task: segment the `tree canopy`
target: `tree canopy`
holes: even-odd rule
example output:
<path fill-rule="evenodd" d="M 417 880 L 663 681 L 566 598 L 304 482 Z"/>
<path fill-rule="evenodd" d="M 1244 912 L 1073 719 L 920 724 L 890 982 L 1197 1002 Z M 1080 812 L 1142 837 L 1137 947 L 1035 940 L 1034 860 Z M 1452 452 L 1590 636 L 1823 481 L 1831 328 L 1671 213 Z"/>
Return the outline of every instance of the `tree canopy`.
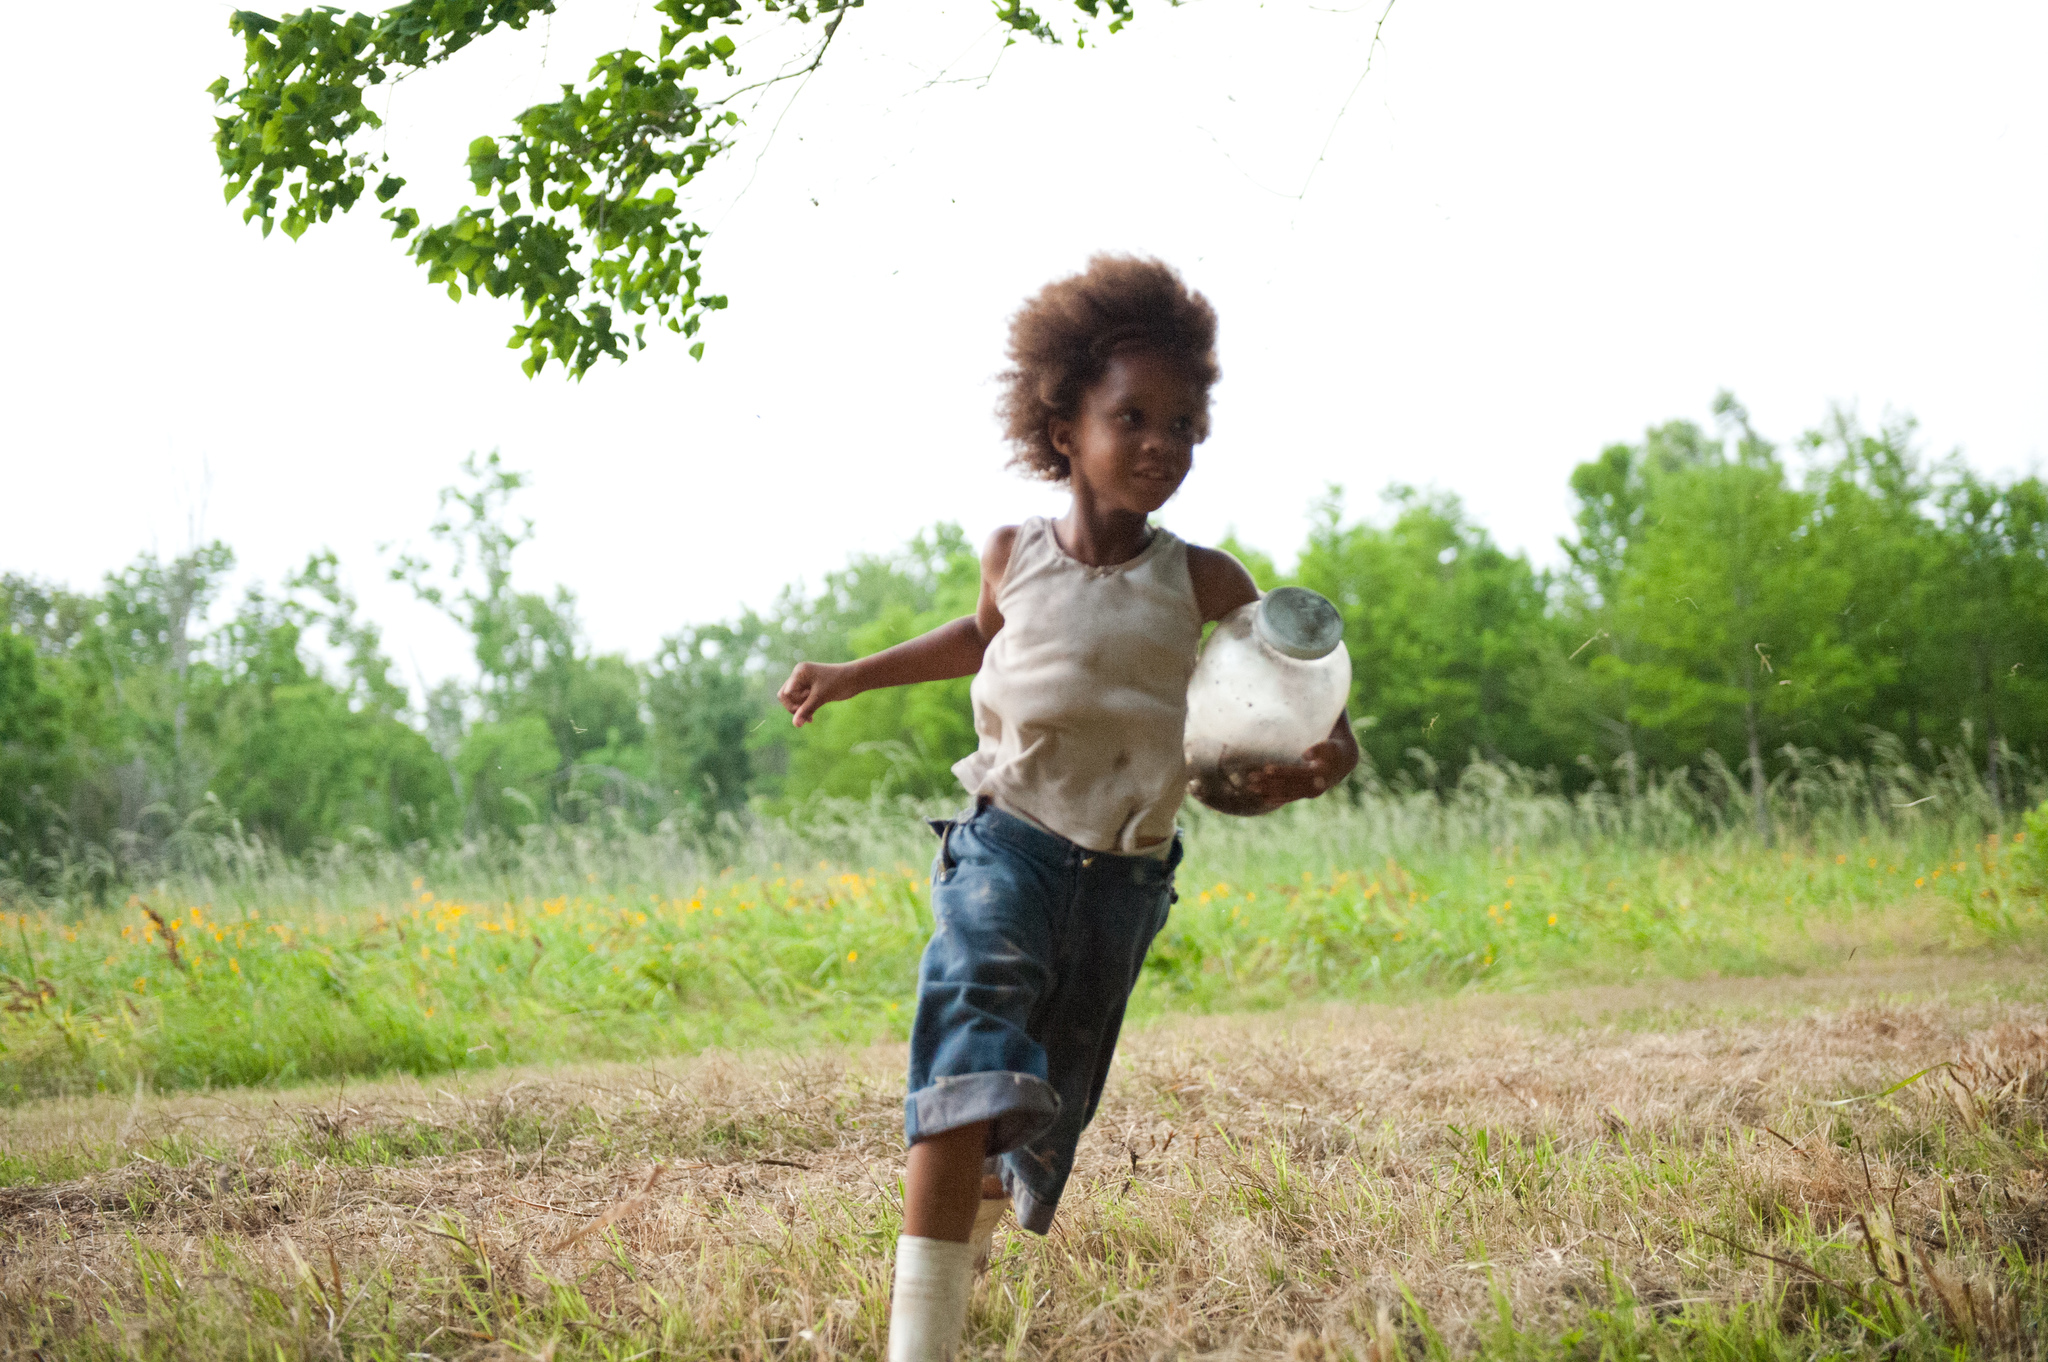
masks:
<path fill-rule="evenodd" d="M 245 48 L 239 83 L 224 76 L 208 87 L 220 109 L 214 141 L 229 203 L 242 201 L 245 219 L 297 236 L 372 197 L 411 258 L 455 300 L 467 293 L 518 299 L 523 313 L 510 338 L 529 377 L 553 360 L 578 378 L 603 356 L 622 361 L 645 344 L 650 323 L 692 340 L 690 354 L 701 359 L 704 314 L 726 307 L 725 295 L 703 291 L 700 260 L 705 229 L 690 217 L 684 193 L 700 173 L 733 146 L 743 122 L 732 101 L 740 94 L 817 68 L 855 0 L 654 0 L 653 53 L 623 49 L 598 55 L 582 85 L 563 84 L 561 98 L 514 114 L 507 129 L 478 136 L 468 147 L 468 176 L 479 201 L 443 223 L 429 223 L 402 199 L 408 182 L 364 137 L 383 123 L 366 98 L 375 87 L 448 60 L 499 30 L 519 30 L 556 11 L 554 0 L 410 0 L 375 15 L 320 6 L 275 18 L 244 9 L 231 13 L 228 26 Z M 819 27 L 806 63 L 749 85 L 738 62 L 734 31 L 772 19 Z M 995 18 L 1013 34 L 1058 43 L 1061 29 L 1021 0 L 995 0 Z M 1116 33 L 1132 17 L 1131 0 L 1072 0 L 1080 18 L 1067 27 L 1078 45 L 1095 22 Z"/>
<path fill-rule="evenodd" d="M 235 555 L 216 542 L 167 560 L 146 553 L 89 591 L 11 575 L 0 586 L 0 881 L 100 891 L 176 854 L 182 839 L 238 827 L 289 853 L 340 845 L 521 836 L 538 825 L 618 822 L 712 834 L 730 819 L 829 796 L 951 796 L 951 764 L 975 745 L 966 679 L 865 694 L 794 730 L 773 697 L 791 663 L 864 656 L 974 608 L 978 558 L 957 525 L 933 526 L 893 553 L 860 555 L 810 588 L 793 584 L 765 608 L 679 628 L 644 661 L 593 647 L 568 588 L 530 589 L 516 560 L 537 529 L 517 511 L 527 479 L 487 455 L 465 461 L 419 551 L 398 554 L 388 571 L 468 635 L 473 669 L 418 694 L 403 684 L 332 554 L 317 552 L 281 582 L 223 600 Z M 1648 772 L 1754 794 L 1813 758 L 1973 766 L 1993 802 L 2011 807 L 2048 759 L 2048 491 L 2037 476 L 1999 481 L 1915 450 L 1910 422 L 1868 431 L 1840 412 L 1785 450 L 1761 438 L 1733 399 L 1721 401 L 1716 430 L 1672 421 L 1581 463 L 1569 478 L 1578 513 L 1556 570 L 1499 547 L 1451 495 L 1395 486 L 1376 515 L 1355 518 L 1335 488 L 1316 502 L 1291 567 L 1230 539 L 1263 588 L 1290 581 L 1324 592 L 1343 612 L 1366 780 L 1442 789 L 1476 760 L 1529 767 L 1568 789 L 1630 791 Z"/>

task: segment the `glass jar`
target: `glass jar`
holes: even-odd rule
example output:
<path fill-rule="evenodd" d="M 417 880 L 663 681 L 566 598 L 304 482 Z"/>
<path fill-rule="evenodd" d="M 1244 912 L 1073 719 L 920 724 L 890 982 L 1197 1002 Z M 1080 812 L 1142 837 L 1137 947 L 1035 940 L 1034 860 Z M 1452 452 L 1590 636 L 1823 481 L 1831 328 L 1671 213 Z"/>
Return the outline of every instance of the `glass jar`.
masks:
<path fill-rule="evenodd" d="M 1342 646 L 1343 621 L 1334 605 L 1315 591 L 1282 586 L 1222 617 L 1202 650 L 1189 684 L 1185 747 L 1190 793 L 1206 806 L 1228 814 L 1257 815 L 1275 808 L 1251 790 L 1246 777 L 1266 765 L 1299 765 L 1306 750 L 1329 736 L 1348 699 L 1351 677 L 1349 654 Z"/>

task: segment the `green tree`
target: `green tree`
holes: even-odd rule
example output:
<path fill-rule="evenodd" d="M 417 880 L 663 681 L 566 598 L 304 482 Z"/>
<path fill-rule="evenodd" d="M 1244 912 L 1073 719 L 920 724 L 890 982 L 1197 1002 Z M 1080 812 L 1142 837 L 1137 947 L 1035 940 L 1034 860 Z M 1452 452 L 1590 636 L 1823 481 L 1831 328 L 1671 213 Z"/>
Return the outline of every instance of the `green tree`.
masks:
<path fill-rule="evenodd" d="M 107 578 L 97 597 L 15 577 L 2 581 L 10 659 L 27 649 L 35 664 L 33 696 L 9 695 L 0 710 L 0 725 L 33 721 L 33 742 L 0 745 L 37 754 L 33 779 L 0 781 L 10 793 L 34 795 L 35 808 L 10 820 L 18 877 L 41 882 L 82 858 L 104 868 L 96 889 L 134 864 L 173 852 L 173 834 L 216 807 L 289 851 L 363 835 L 397 844 L 452 829 L 455 806 L 446 771 L 422 736 L 405 722 L 406 693 L 392 682 L 375 627 L 360 619 L 331 554 L 315 554 L 275 598 L 253 589 L 227 623 L 208 630 L 204 618 L 235 560 L 217 542 L 167 562 L 146 554 Z M 307 632 L 323 626 L 340 663 L 339 677 L 329 676 L 301 645 Z"/>
<path fill-rule="evenodd" d="M 504 721 L 479 723 L 468 729 L 455 761 L 469 794 L 470 830 L 516 831 L 519 827 L 544 820 L 552 806 L 552 786 L 563 762 L 545 721 L 538 714 L 526 713 Z"/>
<path fill-rule="evenodd" d="M 402 722 L 389 694 L 382 703 L 352 704 L 350 690 L 331 683 L 309 666 L 300 649 L 301 627 L 289 605 L 274 605 L 256 592 L 226 629 L 218 651 L 221 667 L 210 669 L 199 696 L 216 761 L 207 786 L 235 817 L 288 852 L 297 853 L 325 842 L 365 838 L 392 846 L 452 831 L 455 806 L 448 772 L 423 735 Z"/>
<path fill-rule="evenodd" d="M 921 533 L 897 553 L 856 555 L 845 568 L 829 573 L 816 594 L 788 587 L 764 616 L 748 612 L 729 624 L 685 630 L 668 640 L 651 671 L 649 694 L 660 787 L 707 819 L 757 796 L 778 803 L 819 794 L 864 797 L 876 790 L 933 797 L 957 790 L 950 765 L 975 747 L 968 678 L 867 694 L 828 708 L 806 729 L 793 730 L 774 695 L 797 660 L 842 661 L 880 650 L 973 610 L 979 589 L 979 560 L 957 525 L 941 524 Z"/>
<path fill-rule="evenodd" d="M 180 816 L 195 807 L 204 789 L 208 772 L 205 756 L 188 752 L 189 697 L 198 630 L 236 562 L 229 546 L 215 540 L 163 564 L 150 552 L 108 579 L 102 601 L 102 643 L 118 708 L 128 717 L 131 737 L 156 757 L 153 773 L 159 785 L 157 793 Z M 130 677 L 121 677 L 124 662 Z"/>
<path fill-rule="evenodd" d="M 441 550 L 440 562 L 423 554 L 401 552 L 391 574 L 469 633 L 478 670 L 474 697 L 481 721 L 496 726 L 485 747 L 515 752 L 521 773 L 545 749 L 555 755 L 547 780 L 525 773 L 503 785 L 491 774 L 481 788 L 467 785 L 471 772 L 495 772 L 498 758 L 484 763 L 461 736 L 464 706 L 460 696 L 444 694 L 435 712 L 448 735 L 440 744 L 475 805 L 473 815 L 483 826 L 510 828 L 524 821 L 522 799 L 544 813 L 583 817 L 597 807 L 626 805 L 650 813 L 658 802 L 647 741 L 645 678 L 642 669 L 618 655 L 593 655 L 584 638 L 572 594 L 558 586 L 551 596 L 517 590 L 512 581 L 514 555 L 535 533 L 531 520 L 511 515 L 510 502 L 528 484 L 525 474 L 505 468 L 495 451 L 480 459 L 472 453 L 461 466 L 463 481 L 443 489 L 430 534 Z M 549 733 L 543 750 L 522 724 L 531 717 Z"/>
<path fill-rule="evenodd" d="M 718 814 L 743 808 L 761 777 L 780 778 L 786 771 L 786 751 L 779 731 L 766 743 L 756 741 L 780 712 L 772 697 L 778 678 L 767 673 L 768 631 L 761 619 L 748 611 L 737 622 L 685 629 L 665 641 L 650 670 L 648 697 L 653 718 L 651 739 L 658 787 L 692 814 L 700 826 L 708 826 Z"/>
<path fill-rule="evenodd" d="M 976 747 L 970 697 L 971 677 L 870 692 L 824 710 L 803 730 L 781 728 L 788 746 L 786 794 L 867 795 L 872 789 L 931 798 L 959 791 L 950 767 Z M 781 674 L 799 657 L 836 662 L 876 652 L 975 610 L 979 589 L 979 557 L 956 524 L 942 524 L 919 534 L 899 554 L 857 557 L 848 568 L 829 575 L 821 595 L 799 607 L 787 607 L 772 670 Z"/>
<path fill-rule="evenodd" d="M 744 90 L 806 75 L 820 64 L 854 0 L 656 0 L 655 55 L 627 49 L 599 55 L 582 86 L 563 85 L 561 99 L 524 110 L 509 133 L 477 137 L 468 148 L 468 177 L 483 206 L 462 208 L 448 223 L 423 225 L 419 212 L 397 201 L 407 184 L 369 144 L 382 121 L 370 104 L 374 87 L 442 62 L 498 29 L 518 30 L 554 12 L 554 0 L 410 0 L 374 16 L 321 7 L 273 18 L 246 9 L 231 12 L 228 25 L 245 49 L 239 85 L 224 76 L 208 88 L 220 108 L 214 142 L 229 201 L 244 202 L 244 216 L 294 237 L 373 196 L 409 255 L 456 300 L 466 291 L 519 299 L 526 320 L 512 330 L 529 376 L 554 359 L 579 377 L 603 355 L 621 360 L 643 344 L 648 323 L 694 338 L 706 312 L 725 307 L 724 296 L 701 292 L 701 226 L 688 219 L 682 194 L 705 167 L 730 148 L 741 118 L 727 103 Z M 701 92 L 702 80 L 740 79 L 733 30 L 773 15 L 804 25 L 824 20 L 807 62 L 714 99 Z M 1012 31 L 1054 42 L 1054 25 L 1018 0 L 997 0 L 996 20 Z M 1075 0 L 1079 12 L 1117 32 L 1131 17 L 1131 0 Z"/>
<path fill-rule="evenodd" d="M 25 881 L 36 876 L 52 830 L 62 824 L 62 807 L 69 794 L 70 775 L 65 697 L 46 673 L 45 664 L 31 640 L 10 629 L 0 633 L 0 866 L 9 866 L 14 877 Z"/>
<path fill-rule="evenodd" d="M 103 650 L 98 599 L 22 575 L 0 575 L 0 671 L 0 802 L 0 861 L 10 864 L 17 879 L 33 882 L 42 878 L 42 866 L 73 835 L 104 835 L 105 829 L 90 823 L 80 829 L 81 814 L 94 812 L 85 796 L 111 739 L 104 667 L 85 665 L 84 659 Z"/>
<path fill-rule="evenodd" d="M 1555 759 L 1555 743 L 1531 721 L 1530 696 L 1540 677 L 1541 657 L 1556 637 L 1547 615 L 1546 584 L 1523 557 L 1502 552 L 1484 531 L 1470 522 L 1456 498 L 1397 486 L 1385 495 L 1395 517 L 1387 527 L 1343 522 L 1341 493 L 1334 488 L 1315 508 L 1311 530 L 1294 574 L 1296 582 L 1330 598 L 1343 616 L 1353 665 L 1352 714 L 1361 731 L 1361 747 L 1383 773 L 1417 757 L 1428 779 L 1456 772 L 1470 753 L 1543 765 Z"/>
<path fill-rule="evenodd" d="M 562 632 L 548 626 L 552 614 L 543 598 L 530 606 L 511 586 L 512 562 L 517 549 L 532 539 L 534 528 L 531 519 L 509 520 L 509 502 L 528 482 L 525 474 L 505 468 L 496 450 L 480 459 L 472 452 L 459 467 L 464 483 L 441 488 L 437 515 L 428 532 L 448 555 L 445 565 L 409 551 L 401 552 L 390 572 L 392 579 L 407 584 L 421 601 L 443 611 L 471 637 L 481 691 L 502 695 L 512 689 L 523 669 L 522 646 L 531 653 L 538 618 L 543 644 Z"/>
<path fill-rule="evenodd" d="M 1845 577 L 1814 553 L 1813 497 L 1790 486 L 1774 448 L 1755 433 L 1741 407 L 1724 393 L 1716 406 L 1733 435 L 1733 456 L 1718 448 L 1702 459 L 1647 473 L 1642 519 L 1611 590 L 1615 634 L 1626 642 L 1593 662 L 1627 696 L 1629 721 L 1657 737 L 1662 766 L 1676 765 L 1707 749 L 1735 758 L 1748 773 L 1758 835 L 1769 836 L 1765 750 L 1777 740 L 1792 741 L 1804 712 L 1856 702 L 1865 689 L 1856 677 L 1856 663 L 1832 628 L 1848 592 Z"/>
<path fill-rule="evenodd" d="M 1944 661 L 1943 676 L 1963 718 L 1984 743 L 1984 779 L 1996 809 L 2002 807 L 2006 792 L 2004 754 L 2010 746 L 2032 747 L 2048 734 L 2048 592 L 2048 490 L 2038 478 L 2021 479 L 2002 488 L 1957 465 L 1938 496 L 1942 514 L 1938 560 L 1941 601 L 1938 658 Z"/>
<path fill-rule="evenodd" d="M 1573 646 L 1564 666 L 1550 665 L 1541 697 L 1554 725 L 1580 734 L 1579 748 L 1597 774 L 1590 749 L 1601 748 L 1623 774 L 1624 792 L 1633 798 L 1644 763 L 1662 754 L 1642 751 L 1644 736 L 1636 719 L 1632 679 L 1644 653 L 1632 627 L 1639 616 L 1619 608 L 1631 552 L 1644 535 L 1653 481 L 1719 461 L 1719 445 L 1694 423 L 1680 420 L 1649 429 L 1640 445 L 1610 444 L 1596 459 L 1575 467 L 1568 484 L 1575 500 L 1575 537 L 1559 541 L 1570 565 L 1558 602 Z"/>
<path fill-rule="evenodd" d="M 1827 627 L 1856 662 L 1851 676 L 1844 678 L 1840 704 L 1819 707 L 1801 737 L 1802 743 L 1841 754 L 1856 752 L 1872 729 L 1904 737 L 1912 747 L 1953 709 L 1944 684 L 1940 617 L 1946 609 L 1941 582 L 1942 542 L 1932 512 L 1933 476 L 1912 448 L 1912 423 L 1896 422 L 1875 433 L 1865 432 L 1848 413 L 1838 409 L 1802 442 L 1817 461 L 1810 484 L 1814 495 L 1812 553 L 1828 579 L 1842 586 L 1842 598 Z"/>
<path fill-rule="evenodd" d="M 349 703 L 396 713 L 406 708 L 410 699 L 404 686 L 392 679 L 393 664 L 382 648 L 382 633 L 376 624 L 360 619 L 357 599 L 341 580 L 338 560 L 330 549 L 311 554 L 303 567 L 284 580 L 291 611 L 303 628 L 324 627 L 328 645 L 343 656 Z"/>

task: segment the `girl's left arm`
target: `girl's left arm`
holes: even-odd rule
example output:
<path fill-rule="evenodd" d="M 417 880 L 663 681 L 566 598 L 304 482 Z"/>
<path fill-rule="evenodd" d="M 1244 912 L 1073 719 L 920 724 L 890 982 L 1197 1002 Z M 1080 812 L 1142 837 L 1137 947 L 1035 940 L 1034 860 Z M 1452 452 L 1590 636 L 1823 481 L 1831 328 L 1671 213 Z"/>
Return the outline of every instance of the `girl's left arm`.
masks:
<path fill-rule="evenodd" d="M 1360 754 L 1347 711 L 1339 715 L 1328 737 L 1306 749 L 1299 764 L 1287 765 L 1276 764 L 1248 774 L 1247 785 L 1272 806 L 1318 796 L 1342 781 L 1357 766 Z M 1205 623 L 1214 621 L 1261 596 L 1249 572 L 1231 554 L 1217 549 L 1189 546 L 1188 565 L 1196 602 Z"/>

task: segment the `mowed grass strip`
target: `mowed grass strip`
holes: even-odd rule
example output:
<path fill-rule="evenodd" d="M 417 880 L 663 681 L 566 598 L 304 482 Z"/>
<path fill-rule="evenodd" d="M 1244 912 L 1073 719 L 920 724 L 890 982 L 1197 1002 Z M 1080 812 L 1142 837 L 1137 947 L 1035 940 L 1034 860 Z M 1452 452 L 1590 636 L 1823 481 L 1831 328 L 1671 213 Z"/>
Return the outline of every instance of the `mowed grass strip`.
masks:
<path fill-rule="evenodd" d="M 1678 982 L 1165 1022 L 1130 1037 L 1052 1237 L 1005 1233 L 972 1308 L 972 1358 L 1423 1357 L 2034 1358 L 2048 1329 L 2048 992 L 2038 955 L 2009 951 L 1972 960 L 1925 960 L 1798 980 Z M 33 1103 L 0 1115 L 0 1137 L 28 1179 L 0 1194 L 0 1329 L 16 1353 L 45 1357 L 871 1358 L 880 1356 L 900 1204 L 900 1046 L 335 1084 L 325 1091 L 82 1098 Z"/>
<path fill-rule="evenodd" d="M 861 1043 L 907 1035 L 918 955 L 930 928 L 923 869 L 840 871 L 821 864 L 808 873 L 726 874 L 683 886 L 485 898 L 419 882 L 399 901 L 309 910 L 138 897 L 109 913 L 11 913 L 0 925 L 9 995 L 0 1014 L 0 1101 L 82 1092 L 296 1083 L 393 1072 L 440 1073 L 534 1061 L 621 1058 L 760 1044 Z M 1280 847 L 1223 878 L 1192 857 L 1170 923 L 1153 947 L 1132 1013 L 1252 1011 L 1310 998 L 1394 997 L 1475 986 L 1496 989 L 1623 978 L 1770 974 L 1826 966 L 1852 950 L 1965 949 L 2043 935 L 2048 903 L 2015 872 L 2012 843 L 1995 835 L 1959 845 L 1883 839 L 1765 851 L 1728 837 L 1661 853 L 1622 845 L 1483 852 L 1301 869 Z"/>

